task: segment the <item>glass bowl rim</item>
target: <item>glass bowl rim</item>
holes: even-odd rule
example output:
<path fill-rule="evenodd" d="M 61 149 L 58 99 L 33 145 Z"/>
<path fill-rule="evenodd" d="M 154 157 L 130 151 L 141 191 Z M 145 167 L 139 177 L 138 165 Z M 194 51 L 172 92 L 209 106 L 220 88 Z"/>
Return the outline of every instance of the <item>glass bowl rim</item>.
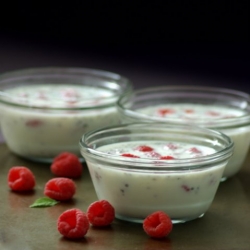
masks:
<path fill-rule="evenodd" d="M 154 123 L 150 125 L 150 128 L 158 126 L 166 128 L 168 126 L 171 128 L 185 129 L 189 129 L 202 131 L 216 137 L 217 139 L 219 138 L 227 144 L 224 148 L 214 153 L 208 155 L 195 158 L 187 158 L 171 160 L 163 160 L 142 158 L 137 160 L 135 165 L 135 158 L 123 157 L 108 154 L 89 147 L 85 141 L 90 137 L 96 135 L 100 133 L 105 133 L 110 132 L 115 129 L 116 131 L 131 127 L 137 127 L 149 128 L 148 123 L 141 122 L 139 123 L 129 123 L 111 126 L 109 126 L 95 130 L 90 131 L 86 133 L 80 138 L 79 142 L 80 152 L 84 158 L 90 158 L 99 162 L 107 163 L 120 164 L 121 168 L 125 168 L 141 170 L 148 170 L 153 171 L 157 170 L 164 171 L 175 171 L 192 170 L 206 168 L 213 162 L 223 161 L 227 159 L 232 155 L 234 146 L 234 142 L 230 137 L 219 131 L 198 126 L 190 125 L 178 125 L 159 123 Z M 119 136 L 124 136 L 124 134 Z M 152 163 L 154 165 L 152 168 Z M 202 167 L 201 165 L 205 165 Z"/>
<path fill-rule="evenodd" d="M 183 85 L 169 85 L 167 86 L 160 86 L 150 87 L 139 89 L 134 90 L 132 93 L 128 93 L 123 95 L 119 97 L 116 103 L 116 106 L 119 113 L 130 118 L 138 120 L 141 119 L 145 119 L 142 121 L 155 122 L 160 122 L 177 124 L 184 124 L 184 122 L 177 118 L 167 118 L 169 119 L 158 117 L 154 117 L 146 115 L 129 108 L 123 106 L 128 103 L 129 99 L 127 98 L 131 98 L 139 96 L 148 95 L 159 92 L 159 94 L 165 91 L 171 92 L 171 91 L 183 91 L 187 90 L 189 91 L 193 90 L 198 92 L 196 93 L 206 93 L 206 91 L 216 92 L 220 91 L 222 93 L 226 95 L 235 95 L 236 97 L 244 99 L 247 103 L 248 110 L 238 108 L 246 112 L 242 115 L 225 119 L 216 119 L 212 126 L 209 126 L 209 121 L 196 121 L 194 122 L 190 121 L 190 124 L 194 124 L 198 126 L 206 126 L 213 129 L 214 128 L 229 127 L 238 126 L 242 124 L 245 125 L 245 124 L 250 125 L 250 95 L 245 92 L 233 89 L 228 88 L 216 87 L 205 86 Z"/>
<path fill-rule="evenodd" d="M 120 96 L 124 94 L 127 94 L 133 90 L 133 85 L 130 79 L 122 75 L 108 71 L 99 69 L 80 67 L 37 67 L 14 70 L 6 72 L 0 74 L 0 103 L 10 106 L 22 108 L 26 109 L 45 110 L 87 110 L 105 108 L 115 105 Z M 13 86 L 21 86 L 15 82 L 19 80 L 23 80 L 30 78 L 38 79 L 40 77 L 47 77 L 52 76 L 54 77 L 59 76 L 63 77 L 70 76 L 74 76 L 78 78 L 82 76 L 87 76 L 100 78 L 102 77 L 114 81 L 118 88 L 123 89 L 120 87 L 119 80 L 124 84 L 124 90 L 120 94 L 116 94 L 109 97 L 105 98 L 105 102 L 95 105 L 88 106 L 66 107 L 40 107 L 38 106 L 21 104 L 10 100 L 6 100 L 6 96 L 10 98 L 4 91 L 1 87 L 1 85 L 5 84 L 5 86 L 9 86 L 7 84 L 15 81 Z M 104 89 L 111 90 L 113 89 L 107 87 Z M 101 84 L 100 86 L 95 86 L 101 88 Z M 75 84 L 80 86 L 80 84 Z M 41 85 L 44 83 L 40 83 Z M 92 85 L 85 85 L 88 86 Z"/>

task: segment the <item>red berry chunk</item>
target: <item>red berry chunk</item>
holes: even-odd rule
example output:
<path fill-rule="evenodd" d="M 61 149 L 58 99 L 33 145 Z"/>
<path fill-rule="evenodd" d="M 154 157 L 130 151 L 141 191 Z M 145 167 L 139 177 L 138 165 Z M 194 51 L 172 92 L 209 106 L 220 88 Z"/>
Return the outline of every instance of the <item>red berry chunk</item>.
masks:
<path fill-rule="evenodd" d="M 194 113 L 194 110 L 192 109 L 185 109 L 184 112 L 188 114 Z"/>
<path fill-rule="evenodd" d="M 88 208 L 87 212 L 87 216 L 89 220 L 90 223 L 94 226 L 107 226 L 111 224 L 115 217 L 115 210 L 111 204 L 107 201 L 105 200 L 101 200 L 99 201 L 93 202 Z"/>
<path fill-rule="evenodd" d="M 172 143 L 168 143 L 170 144 L 167 144 L 167 147 L 172 150 L 174 150 L 178 149 L 178 146 Z"/>
<path fill-rule="evenodd" d="M 237 116 L 233 115 L 226 115 L 221 118 L 227 119 L 230 118 L 235 118 Z"/>
<path fill-rule="evenodd" d="M 182 189 L 186 191 L 187 192 L 188 192 L 192 190 L 189 186 L 185 185 L 180 186 L 182 187 Z"/>
<path fill-rule="evenodd" d="M 77 91 L 73 89 L 68 88 L 68 89 L 63 90 L 61 94 L 62 94 L 63 97 L 68 98 L 75 98 L 79 97 L 79 95 Z"/>
<path fill-rule="evenodd" d="M 86 214 L 79 209 L 73 208 L 74 209 L 69 209 L 63 212 L 59 217 L 57 223 L 57 228 L 60 233 L 65 237 L 71 239 L 76 239 L 83 238 L 86 234 L 89 228 L 89 222 L 87 218 Z"/>
<path fill-rule="evenodd" d="M 128 153 L 125 153 L 121 154 L 121 156 L 135 158 L 140 158 L 140 157 L 133 154 Z"/>
<path fill-rule="evenodd" d="M 199 154 L 202 153 L 200 150 L 195 147 L 191 147 L 193 148 L 190 148 L 190 151 L 193 153 Z"/>
<path fill-rule="evenodd" d="M 59 201 L 63 201 L 68 200 L 72 198 L 76 191 L 76 186 L 74 182 L 71 179 L 62 177 L 57 177 L 59 178 L 54 178 L 48 181 L 45 185 L 44 191 L 44 195 L 48 196 L 48 197 Z"/>
<path fill-rule="evenodd" d="M 43 125 L 43 122 L 40 120 L 35 119 L 33 120 L 29 120 L 26 122 L 26 126 L 34 128 L 39 127 Z"/>
<path fill-rule="evenodd" d="M 80 177 L 82 173 L 83 167 L 79 159 L 75 154 L 67 152 L 64 152 L 55 157 L 52 163 L 50 168 L 52 173 L 57 176 L 60 177 L 76 178 Z"/>
<path fill-rule="evenodd" d="M 168 156 L 163 156 L 159 159 L 164 160 L 169 160 L 176 159 L 172 156 L 166 155 Z"/>
<path fill-rule="evenodd" d="M 22 166 L 15 166 L 11 168 L 8 173 L 8 184 L 10 188 L 14 191 L 28 191 L 33 189 L 35 185 L 35 177 L 31 170 L 26 167 Z"/>
<path fill-rule="evenodd" d="M 134 149 L 142 152 L 150 152 L 154 150 L 152 147 L 144 145 L 142 145 L 137 147 Z"/>
<path fill-rule="evenodd" d="M 208 111 L 207 114 L 211 116 L 219 116 L 221 114 L 219 112 L 213 111 Z"/>
<path fill-rule="evenodd" d="M 153 158 L 159 158 L 157 159 L 161 158 L 161 155 L 158 153 L 154 151 L 150 151 L 152 152 L 147 152 L 146 155 Z"/>
<path fill-rule="evenodd" d="M 46 100 L 49 98 L 45 95 L 47 94 L 42 91 L 39 91 L 37 94 L 37 98 L 42 100 Z"/>
<path fill-rule="evenodd" d="M 165 116 L 166 115 L 175 113 L 175 110 L 174 109 L 166 108 L 164 109 L 158 109 L 158 111 L 157 111 L 161 116 Z"/>
<path fill-rule="evenodd" d="M 143 228 L 146 233 L 150 236 L 154 238 L 161 238 L 167 236 L 172 230 L 173 225 L 171 220 L 167 214 L 161 211 L 157 211 L 147 216 L 143 222 Z"/>

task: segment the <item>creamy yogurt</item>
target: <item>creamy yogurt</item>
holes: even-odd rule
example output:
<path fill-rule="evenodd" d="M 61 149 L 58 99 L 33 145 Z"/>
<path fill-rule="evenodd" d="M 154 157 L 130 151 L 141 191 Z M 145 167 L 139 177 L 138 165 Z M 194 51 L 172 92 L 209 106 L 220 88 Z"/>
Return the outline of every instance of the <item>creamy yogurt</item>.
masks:
<path fill-rule="evenodd" d="M 117 218 L 133 221 L 141 222 L 146 216 L 155 211 L 162 210 L 166 212 L 174 222 L 182 222 L 194 219 L 203 216 L 210 206 L 213 200 L 226 164 L 222 163 L 213 167 L 197 169 L 190 169 L 179 171 L 153 171 L 149 169 L 137 170 L 132 170 L 128 168 L 118 167 L 114 168 L 104 164 L 87 161 L 87 162 L 96 192 L 99 199 L 107 199 L 115 208 Z M 126 142 L 116 143 L 99 147 L 95 150 L 108 154 L 112 157 L 116 156 L 123 159 L 127 157 L 133 158 L 134 164 L 139 164 L 141 160 L 152 159 L 152 167 L 161 166 L 162 161 L 177 162 L 186 159 L 196 159 L 201 162 L 201 157 L 215 153 L 214 149 L 206 146 L 194 145 L 172 141 L 166 142 L 144 141 Z"/>
<path fill-rule="evenodd" d="M 142 158 L 151 159 L 170 160 L 174 160 L 199 157 L 209 155 L 216 152 L 213 148 L 211 148 L 199 145 L 191 145 L 182 143 L 172 142 L 131 142 L 127 143 L 113 144 L 103 147 L 98 148 L 98 151 L 104 152 L 112 155 L 116 155 L 126 157 L 130 157 L 138 159 L 138 160 Z"/>
<path fill-rule="evenodd" d="M 224 106 L 214 105 L 194 104 L 184 103 L 186 104 L 180 103 L 173 104 L 166 104 L 154 106 L 144 107 L 146 108 L 137 109 L 137 112 L 150 116 L 165 118 L 170 119 L 181 119 L 188 122 L 198 121 L 199 123 L 204 122 L 210 122 L 212 125 L 215 120 L 221 119 L 225 119 L 238 117 L 243 115 L 244 111 L 237 109 Z"/>
<path fill-rule="evenodd" d="M 218 105 L 208 105 L 185 103 L 175 103 L 173 104 L 165 104 L 153 106 L 150 106 L 138 109 L 136 111 L 147 117 L 156 117 L 168 120 L 173 120 L 181 122 L 190 123 L 195 123 L 204 125 L 210 128 L 217 129 L 217 123 L 217 122 L 221 120 L 235 118 L 243 116 L 246 113 L 242 110 L 226 106 Z M 250 126 L 245 126 L 237 127 L 234 126 L 226 128 L 218 128 L 222 132 L 231 137 L 234 142 L 235 147 L 233 156 L 230 159 L 227 165 L 223 174 L 223 179 L 230 177 L 237 173 L 240 169 L 246 158 L 248 152 L 250 141 Z"/>
<path fill-rule="evenodd" d="M 106 107 L 98 107 L 99 104 L 106 104 L 105 100 L 111 97 L 115 97 L 115 93 L 110 90 L 106 89 L 88 86 L 48 84 L 44 85 L 31 85 L 21 86 L 4 90 L 2 100 L 15 105 L 0 104 L 2 132 L 10 149 L 17 154 L 23 156 L 30 158 L 51 158 L 63 151 L 69 151 L 79 155 L 78 141 L 84 132 L 104 126 L 105 126 L 119 123 L 114 105 L 107 103 Z"/>
<path fill-rule="evenodd" d="M 28 106 L 41 108 L 79 108 L 88 106 L 92 107 L 102 102 L 106 98 L 111 97 L 115 94 L 110 91 L 105 89 L 88 86 L 77 85 L 55 84 L 37 85 L 29 85 L 12 88 L 5 90 L 6 98 L 10 99 L 13 103 L 22 104 Z"/>

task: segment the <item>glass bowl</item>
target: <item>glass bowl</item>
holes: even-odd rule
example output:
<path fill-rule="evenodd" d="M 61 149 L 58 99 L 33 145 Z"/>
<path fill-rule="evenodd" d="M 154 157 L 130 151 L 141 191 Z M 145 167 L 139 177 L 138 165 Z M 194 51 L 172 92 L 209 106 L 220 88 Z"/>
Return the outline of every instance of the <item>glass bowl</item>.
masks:
<path fill-rule="evenodd" d="M 137 90 L 120 98 L 117 105 L 120 118 L 123 123 L 136 122 L 144 121 L 145 122 L 161 122 L 177 124 L 192 124 L 218 130 L 230 136 L 235 145 L 234 154 L 231 158 L 223 174 L 222 181 L 233 176 L 239 171 L 245 160 L 249 149 L 250 139 L 250 102 L 249 95 L 243 92 L 225 88 L 194 86 L 176 86 L 162 86 Z"/>
<path fill-rule="evenodd" d="M 200 127 L 184 125 L 172 125 L 160 123 L 137 123 L 130 123 L 103 128 L 85 133 L 80 141 L 80 151 L 86 162 L 97 195 L 100 200 L 104 199 L 108 201 L 114 206 L 116 218 L 133 222 L 142 222 L 147 215 L 158 210 L 166 212 L 171 218 L 174 223 L 186 222 L 203 216 L 209 208 L 212 203 L 226 165 L 233 151 L 233 141 L 221 132 Z"/>
<path fill-rule="evenodd" d="M 120 95 L 132 90 L 132 84 L 128 79 L 115 73 L 92 69 L 80 68 L 70 68 L 49 67 L 45 68 L 36 68 L 26 69 L 5 73 L 0 75 L 0 101 L 1 129 L 7 145 L 12 152 L 20 156 L 37 161 L 50 162 L 55 156 L 64 151 L 72 152 L 80 156 L 79 151 L 78 142 L 82 134 L 92 129 L 96 129 L 102 126 L 113 125 L 118 123 L 119 121 L 115 104 Z"/>

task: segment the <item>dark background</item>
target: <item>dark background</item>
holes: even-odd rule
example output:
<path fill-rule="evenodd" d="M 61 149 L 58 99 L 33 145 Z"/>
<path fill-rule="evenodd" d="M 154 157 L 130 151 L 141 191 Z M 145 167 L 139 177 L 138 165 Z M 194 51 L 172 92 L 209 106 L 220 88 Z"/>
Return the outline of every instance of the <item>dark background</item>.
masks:
<path fill-rule="evenodd" d="M 94 1 L 49 1 L 21 1 L 2 4 L 0 22 L 0 72 L 27 67 L 48 66 L 54 65 L 63 66 L 97 67 L 102 69 L 124 74 L 132 80 L 138 88 L 150 85 L 159 85 L 172 83 L 172 78 L 177 76 L 181 83 L 192 82 L 198 78 L 198 84 L 218 85 L 250 91 L 249 80 L 249 37 L 248 14 L 248 1 L 132 1 Z"/>

